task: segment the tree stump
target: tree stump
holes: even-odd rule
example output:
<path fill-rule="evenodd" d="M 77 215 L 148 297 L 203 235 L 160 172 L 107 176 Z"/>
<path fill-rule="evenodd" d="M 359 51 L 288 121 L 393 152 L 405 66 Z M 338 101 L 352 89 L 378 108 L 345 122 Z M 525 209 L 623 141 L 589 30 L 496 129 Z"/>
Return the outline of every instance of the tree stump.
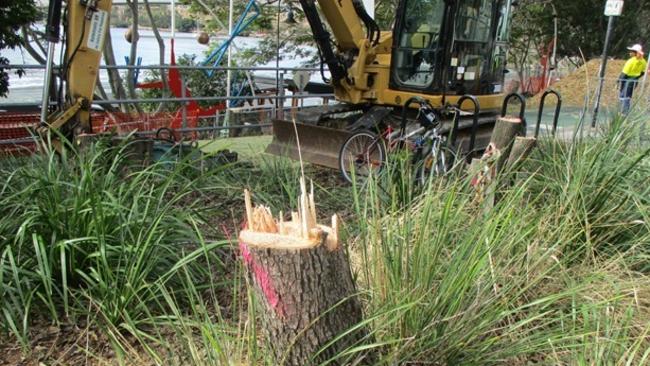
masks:
<path fill-rule="evenodd" d="M 516 136 L 523 136 L 525 133 L 523 121 L 517 117 L 509 117 L 507 116 L 498 118 L 491 137 L 489 146 L 498 151 L 500 157 L 496 162 L 496 172 L 499 173 L 504 167 L 507 161 Z"/>
<path fill-rule="evenodd" d="M 537 139 L 533 137 L 516 137 L 514 142 L 506 164 L 509 169 L 516 167 L 518 164 L 527 158 L 537 144 Z"/>
<path fill-rule="evenodd" d="M 525 158 L 534 145 L 529 145 L 529 139 L 522 139 L 518 145 L 517 142 L 521 135 L 525 134 L 525 127 L 523 121 L 519 118 L 506 116 L 497 119 L 490 141 L 486 150 L 481 159 L 473 159 L 470 169 L 470 174 L 472 174 L 472 186 L 476 189 L 475 201 L 479 203 L 484 203 L 486 212 L 492 209 L 498 198 L 498 175 L 507 167 L 510 162 L 510 155 L 514 153 L 512 164 Z"/>
<path fill-rule="evenodd" d="M 345 350 L 359 344 L 368 333 L 361 327 L 353 331 L 349 330 L 362 321 L 362 311 L 356 292 L 347 256 L 338 239 L 336 214 L 332 218 L 331 227 L 317 224 L 313 193 L 306 194 L 305 182 L 301 179 L 301 194 L 298 212 L 292 212 L 292 221 L 284 222 L 281 213 L 279 219 L 274 219 L 268 207 L 260 206 L 253 208 L 249 191 L 245 192 L 247 228 L 240 233 L 239 238 L 241 253 L 261 304 L 265 332 L 278 365 L 309 365 L 322 363 L 338 356 Z M 351 363 L 349 359 L 342 358 L 330 363 L 335 365 Z M 354 357 L 362 359 L 362 354 Z"/>

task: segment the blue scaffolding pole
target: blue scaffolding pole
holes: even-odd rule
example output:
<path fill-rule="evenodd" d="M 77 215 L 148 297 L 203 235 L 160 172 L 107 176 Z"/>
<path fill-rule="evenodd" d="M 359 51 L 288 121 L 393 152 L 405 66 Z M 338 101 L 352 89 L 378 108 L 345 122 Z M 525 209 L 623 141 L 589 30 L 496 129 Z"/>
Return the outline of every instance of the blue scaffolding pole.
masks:
<path fill-rule="evenodd" d="M 250 0 L 234 26 L 231 33 L 225 41 L 217 48 L 203 61 L 202 66 L 212 66 L 217 67 L 221 62 L 232 42 L 238 36 L 259 16 L 261 12 L 255 0 Z M 214 69 L 207 71 L 207 76 L 212 77 L 216 70 Z"/>

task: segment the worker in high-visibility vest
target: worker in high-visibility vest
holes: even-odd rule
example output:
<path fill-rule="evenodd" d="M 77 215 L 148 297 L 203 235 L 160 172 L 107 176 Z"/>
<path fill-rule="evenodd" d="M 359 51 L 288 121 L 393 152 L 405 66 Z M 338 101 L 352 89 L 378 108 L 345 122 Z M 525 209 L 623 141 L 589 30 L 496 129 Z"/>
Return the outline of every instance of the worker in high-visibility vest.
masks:
<path fill-rule="evenodd" d="M 630 52 L 630 58 L 626 63 L 619 78 L 620 86 L 620 92 L 619 96 L 621 104 L 621 112 L 624 114 L 628 114 L 630 109 L 632 96 L 637 85 L 642 76 L 644 75 L 647 68 L 647 62 L 644 57 L 643 48 L 639 43 L 627 48 Z"/>

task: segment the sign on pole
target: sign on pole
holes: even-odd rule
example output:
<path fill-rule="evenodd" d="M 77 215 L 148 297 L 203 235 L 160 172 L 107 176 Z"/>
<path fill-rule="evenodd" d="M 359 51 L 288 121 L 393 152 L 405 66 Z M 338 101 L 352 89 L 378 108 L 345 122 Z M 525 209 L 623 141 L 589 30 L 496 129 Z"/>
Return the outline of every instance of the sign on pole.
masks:
<path fill-rule="evenodd" d="M 296 85 L 296 86 L 300 92 L 304 91 L 305 87 L 306 87 L 310 80 L 310 73 L 306 71 L 295 71 L 293 75 L 293 80 Z"/>
<path fill-rule="evenodd" d="M 623 0 L 607 0 L 607 1 L 604 14 L 606 16 L 621 16 L 622 14 L 624 2 Z"/>
<path fill-rule="evenodd" d="M 603 50 L 601 66 L 599 76 L 599 83 L 596 92 L 596 98 L 593 115 L 592 123 L 592 127 L 595 127 L 597 122 L 600 105 L 606 72 L 608 48 L 613 30 L 614 18 L 622 15 L 624 0 L 607 0 L 605 8 L 604 14 L 609 17 L 608 26 Z"/>

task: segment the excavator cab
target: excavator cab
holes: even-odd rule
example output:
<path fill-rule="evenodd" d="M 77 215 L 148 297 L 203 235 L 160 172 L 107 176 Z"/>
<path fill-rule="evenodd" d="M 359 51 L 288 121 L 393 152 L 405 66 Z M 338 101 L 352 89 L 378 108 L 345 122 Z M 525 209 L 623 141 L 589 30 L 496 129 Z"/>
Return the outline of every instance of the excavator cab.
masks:
<path fill-rule="evenodd" d="M 414 91 L 426 94 L 460 95 L 469 94 L 478 96 L 500 94 L 503 89 L 503 76 L 505 68 L 511 1 L 477 0 L 459 0 L 455 1 L 435 0 L 403 0 L 398 8 L 396 25 L 393 31 L 393 44 L 390 86 L 394 90 Z"/>
<path fill-rule="evenodd" d="M 318 0 L 320 13 L 312 0 L 299 0 L 309 22 L 322 59 L 329 68 L 336 98 L 339 104 L 322 108 L 308 115 L 299 113 L 295 121 L 274 121 L 274 139 L 266 152 L 297 158 L 296 132 L 304 160 L 317 164 L 335 168 L 340 146 L 351 133 L 359 129 L 371 129 L 397 114 L 404 108 L 416 108 L 402 104 L 413 97 L 422 97 L 434 107 L 441 108 L 448 103 L 455 104 L 466 94 L 474 96 L 480 105 L 481 114 L 477 149 L 488 140 L 503 100 L 504 77 L 511 11 L 513 0 L 400 0 L 397 7 L 393 32 L 381 31 L 365 11 L 360 0 Z M 467 121 L 460 123 L 460 136 L 467 140 L 472 117 L 466 116 Z M 333 39 L 322 22 L 321 13 L 334 35 Z M 356 118 L 349 118 L 355 112 Z"/>

